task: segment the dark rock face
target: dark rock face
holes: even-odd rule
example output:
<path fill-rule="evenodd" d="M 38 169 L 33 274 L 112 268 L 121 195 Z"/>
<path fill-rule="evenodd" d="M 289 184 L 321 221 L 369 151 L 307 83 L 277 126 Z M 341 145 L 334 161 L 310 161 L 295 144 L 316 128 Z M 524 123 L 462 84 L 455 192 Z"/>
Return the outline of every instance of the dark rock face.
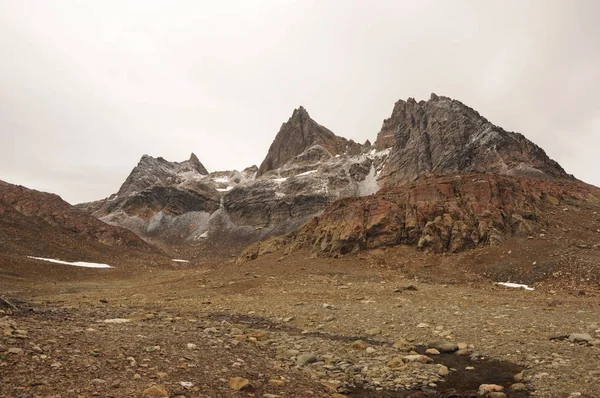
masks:
<path fill-rule="evenodd" d="M 565 178 L 569 177 L 559 164 L 549 158 L 543 150 L 520 134 L 508 132 L 492 124 L 477 112 L 458 101 L 432 94 L 430 101 L 417 102 L 410 97 L 406 102 L 401 100 L 396 103 L 390 118 L 385 120 L 374 147 L 381 149 L 391 147 L 390 158 L 379 179 L 387 186 L 391 186 L 404 183 L 425 175 L 457 174 L 473 172 L 543 177 L 548 178 Z"/>
<path fill-rule="evenodd" d="M 315 122 L 304 108 L 300 107 L 294 111 L 290 119 L 282 125 L 258 171 L 257 177 L 259 177 L 270 171 L 277 169 L 283 166 L 291 159 L 299 155 L 312 146 L 319 146 L 324 150 L 318 155 L 330 157 L 343 154 L 356 155 L 362 151 L 362 146 L 350 140 L 337 136 L 331 131 Z"/>
<path fill-rule="evenodd" d="M 314 218 L 299 229 L 283 237 L 277 237 L 249 246 L 240 259 L 249 260 L 263 254 L 283 249 L 291 251 L 306 247 L 317 254 L 336 255 L 400 244 L 417 246 L 421 249 L 438 253 L 464 251 L 481 245 L 495 245 L 512 236 L 528 236 L 545 227 L 550 220 L 548 211 L 563 203 L 596 201 L 600 200 L 600 190 L 577 181 L 564 179 L 546 180 L 535 178 L 504 176 L 485 174 L 470 174 L 461 176 L 449 176 L 426 178 L 401 186 L 384 189 L 374 195 L 361 198 L 348 198 L 333 203 L 319 216 Z"/>
<path fill-rule="evenodd" d="M 0 181 L 0 242 L 2 242 L 3 252 L 31 255 L 58 255 L 69 258 L 80 259 L 104 253 L 115 254 L 132 250 L 138 252 L 159 254 L 159 250 L 147 244 L 129 230 L 107 224 L 69 204 L 56 195 L 29 189 Z"/>
<path fill-rule="evenodd" d="M 204 166 L 200 162 L 194 153 L 192 153 L 189 160 L 181 162 L 170 162 L 160 157 L 156 158 L 146 155 L 143 156 L 138 164 L 132 171 L 116 194 L 121 197 L 129 195 L 157 185 L 174 185 L 183 182 L 185 173 L 193 174 L 207 175 L 208 173 Z"/>
<path fill-rule="evenodd" d="M 192 211 L 205 211 L 211 213 L 219 208 L 220 197 L 214 188 L 212 191 L 205 187 L 200 187 L 204 189 L 184 189 L 176 187 L 155 186 L 142 191 L 136 195 L 125 197 L 124 199 L 111 202 L 107 209 L 108 214 L 117 209 L 125 211 L 129 216 L 138 216 L 145 220 L 150 218 L 159 212 L 170 215 L 180 215 Z"/>

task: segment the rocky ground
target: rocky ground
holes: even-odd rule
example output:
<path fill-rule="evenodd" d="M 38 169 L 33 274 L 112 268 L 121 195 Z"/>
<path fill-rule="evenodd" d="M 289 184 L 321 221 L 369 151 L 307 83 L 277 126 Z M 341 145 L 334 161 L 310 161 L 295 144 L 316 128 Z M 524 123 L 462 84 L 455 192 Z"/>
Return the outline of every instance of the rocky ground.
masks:
<path fill-rule="evenodd" d="M 235 261 L 176 263 L 170 269 L 130 264 L 110 269 L 86 269 L 53 264 L 22 263 L 9 257 L 2 258 L 1 294 L 17 309 L 4 302 L 0 319 L 0 397 L 134 397 L 146 396 L 217 397 L 391 397 L 486 396 L 600 397 L 600 328 L 598 291 L 589 286 L 584 289 L 538 283 L 533 291 L 501 287 L 466 268 L 459 274 L 450 258 L 463 261 L 499 256 L 492 249 L 478 249 L 463 256 L 425 255 L 408 248 L 331 259 L 313 258 L 302 252 L 281 258 L 277 253 L 238 266 Z M 419 266 L 391 266 L 399 259 L 422 259 Z"/>

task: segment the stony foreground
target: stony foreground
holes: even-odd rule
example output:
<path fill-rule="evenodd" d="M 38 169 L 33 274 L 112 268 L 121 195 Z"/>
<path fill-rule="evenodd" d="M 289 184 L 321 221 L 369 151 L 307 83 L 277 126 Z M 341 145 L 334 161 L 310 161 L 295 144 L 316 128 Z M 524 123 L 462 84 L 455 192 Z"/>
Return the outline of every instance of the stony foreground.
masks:
<path fill-rule="evenodd" d="M 240 266 L 229 263 L 212 266 L 182 265 L 179 270 L 135 269 L 91 270 L 58 266 L 55 280 L 14 282 L 2 286 L 8 300 L 19 309 L 15 311 L 5 305 L 0 320 L 0 397 L 134 397 L 149 396 L 212 397 L 365 397 L 450 396 L 453 390 L 467 396 L 476 395 L 517 397 L 531 395 L 543 397 L 600 396 L 598 301 L 595 291 L 546 290 L 542 288 L 532 291 L 504 288 L 472 276 L 448 286 L 441 269 L 437 276 L 384 268 L 371 259 L 346 258 L 339 260 L 308 259 L 299 256 L 280 259 L 269 257 Z"/>

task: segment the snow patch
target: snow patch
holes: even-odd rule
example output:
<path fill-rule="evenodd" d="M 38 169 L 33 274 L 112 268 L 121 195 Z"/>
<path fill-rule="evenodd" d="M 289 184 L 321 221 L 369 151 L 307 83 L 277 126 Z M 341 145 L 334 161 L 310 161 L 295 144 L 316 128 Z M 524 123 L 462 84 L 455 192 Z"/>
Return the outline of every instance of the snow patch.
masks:
<path fill-rule="evenodd" d="M 366 196 L 374 194 L 379 190 L 379 186 L 377 180 L 377 173 L 374 166 L 372 165 L 368 175 L 365 176 L 365 179 L 358 184 L 358 196 Z"/>
<path fill-rule="evenodd" d="M 217 177 L 219 178 L 214 178 L 214 181 L 218 183 L 229 183 L 229 178 L 225 177 Z"/>
<path fill-rule="evenodd" d="M 525 284 L 520 284 L 508 282 L 499 282 L 496 284 L 501 285 L 506 287 L 517 288 L 523 288 L 530 291 L 534 290 L 534 288 L 532 288 Z"/>
<path fill-rule="evenodd" d="M 69 262 L 60 260 L 45 258 L 29 256 L 27 256 L 28 258 L 45 261 L 53 263 L 68 265 L 80 267 L 93 268 L 114 268 L 107 264 L 96 263 L 84 262 L 79 261 L 77 262 Z"/>
<path fill-rule="evenodd" d="M 311 171 L 307 171 L 299 174 L 296 176 L 304 176 L 312 174 L 317 172 L 319 170 L 309 170 Z"/>
<path fill-rule="evenodd" d="M 216 190 L 220 192 L 227 192 L 231 190 L 232 188 L 233 190 L 233 186 L 229 186 L 225 188 L 217 188 Z"/>
<path fill-rule="evenodd" d="M 120 324 L 127 323 L 131 322 L 131 319 L 123 318 L 115 318 L 111 319 L 106 319 L 102 321 L 101 322 L 109 324 Z"/>
<path fill-rule="evenodd" d="M 284 178 L 277 178 L 272 180 L 279 183 L 287 181 L 288 178 L 286 177 Z"/>

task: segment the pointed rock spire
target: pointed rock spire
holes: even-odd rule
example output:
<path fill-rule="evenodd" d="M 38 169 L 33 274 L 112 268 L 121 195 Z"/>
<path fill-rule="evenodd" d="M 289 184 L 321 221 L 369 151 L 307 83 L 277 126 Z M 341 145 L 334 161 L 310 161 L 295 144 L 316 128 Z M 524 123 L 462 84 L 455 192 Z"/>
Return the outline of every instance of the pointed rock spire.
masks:
<path fill-rule="evenodd" d="M 362 146 L 358 144 L 336 135 L 328 129 L 314 121 L 303 106 L 298 107 L 300 108 L 295 109 L 287 122 L 283 124 L 270 147 L 268 153 L 258 169 L 257 177 L 282 166 L 291 159 L 304 151 L 314 145 L 320 145 L 333 156 L 347 152 L 355 152 L 360 153 Z"/>
<path fill-rule="evenodd" d="M 209 174 L 208 172 L 204 166 L 199 160 L 197 156 L 192 152 L 188 161 L 193 167 L 193 168 L 201 174 L 205 175 Z"/>

